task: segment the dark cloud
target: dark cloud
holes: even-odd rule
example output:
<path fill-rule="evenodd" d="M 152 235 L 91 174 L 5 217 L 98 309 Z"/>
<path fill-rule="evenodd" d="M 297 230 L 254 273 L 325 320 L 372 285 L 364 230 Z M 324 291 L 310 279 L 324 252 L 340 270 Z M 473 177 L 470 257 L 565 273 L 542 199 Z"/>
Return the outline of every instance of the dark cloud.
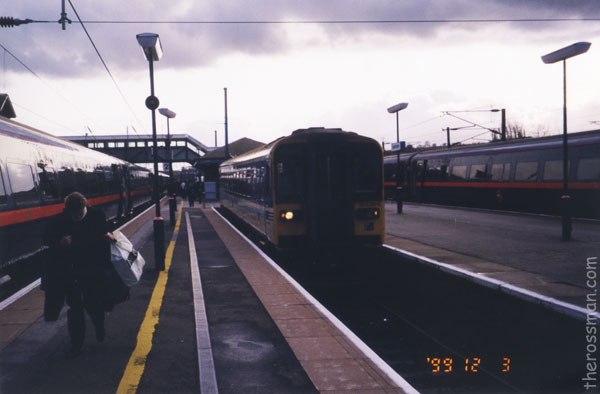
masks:
<path fill-rule="evenodd" d="M 566 18 L 571 17 L 583 17 L 596 18 L 600 17 L 600 3 L 596 0 L 491 0 L 495 4 L 521 10 L 527 13 L 519 16 L 523 18 L 532 17 Z"/>
<path fill-rule="evenodd" d="M 72 0 L 83 20 L 129 20 L 148 21 L 165 20 L 198 21 L 327 20 L 421 20 L 428 19 L 600 17 L 600 0 L 416 0 L 408 1 L 386 0 L 282 0 L 244 1 L 240 0 L 204 1 L 185 0 L 157 1 L 142 0 L 87 2 Z M 254 54 L 278 53 L 287 50 L 286 30 L 280 25 L 200 24 L 98 24 L 89 23 L 87 27 L 100 51 L 111 68 L 123 73 L 138 69 L 143 60 L 135 39 L 135 33 L 150 31 L 160 33 L 165 53 L 162 67 L 183 68 L 212 63 L 224 54 L 235 52 Z M 34 24 L 3 30 L 0 42 L 38 73 L 56 76 L 79 76 L 95 74 L 103 68 L 81 27 L 74 23 L 63 32 L 58 24 Z M 432 23 L 416 24 L 393 24 L 320 25 L 328 38 L 357 37 L 366 32 L 420 36 L 432 35 L 449 25 Z M 3 15 L 40 20 L 58 20 L 60 15 L 59 2 L 41 2 L 34 0 L 19 0 L 3 6 Z M 514 28 L 538 30 L 551 29 L 550 25 L 517 23 Z M 24 71 L 18 63 L 9 59 L 6 63 L 11 70 Z M 68 6 L 68 16 L 76 23 L 76 16 Z M 475 30 L 483 25 L 470 25 L 469 29 Z"/>

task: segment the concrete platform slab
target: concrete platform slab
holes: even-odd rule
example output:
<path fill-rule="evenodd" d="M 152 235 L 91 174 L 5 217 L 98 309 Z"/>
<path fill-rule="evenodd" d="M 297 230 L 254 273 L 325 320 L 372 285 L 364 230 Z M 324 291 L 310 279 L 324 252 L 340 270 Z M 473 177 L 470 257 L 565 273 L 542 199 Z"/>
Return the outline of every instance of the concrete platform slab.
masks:
<path fill-rule="evenodd" d="M 586 263 L 589 258 L 597 258 L 600 254 L 600 222 L 590 221 L 575 221 L 574 225 L 578 233 L 571 242 L 560 241 L 560 218 L 535 215 L 526 215 L 460 208 L 405 203 L 403 214 L 397 215 L 395 203 L 387 202 L 386 207 L 386 245 L 469 272 L 476 276 L 498 280 L 529 292 L 537 293 L 541 297 L 552 298 L 564 303 L 573 305 L 577 308 L 585 308 L 585 295 L 589 290 L 586 284 Z"/>
<path fill-rule="evenodd" d="M 351 392 L 360 393 L 373 391 L 378 393 L 389 392 L 398 393 L 406 391 L 396 384 L 377 366 L 350 340 L 325 318 L 318 309 L 308 303 L 295 287 L 279 284 L 279 290 L 290 291 L 298 296 L 295 300 L 305 301 L 301 304 L 289 304 L 290 298 L 281 296 L 274 297 L 270 283 L 279 283 L 280 273 L 271 266 L 249 245 L 238 240 L 239 236 L 213 212 L 205 210 L 205 214 L 231 253 L 237 263 L 290 345 L 315 386 L 321 392 Z M 409 392 L 415 392 L 407 384 Z"/>

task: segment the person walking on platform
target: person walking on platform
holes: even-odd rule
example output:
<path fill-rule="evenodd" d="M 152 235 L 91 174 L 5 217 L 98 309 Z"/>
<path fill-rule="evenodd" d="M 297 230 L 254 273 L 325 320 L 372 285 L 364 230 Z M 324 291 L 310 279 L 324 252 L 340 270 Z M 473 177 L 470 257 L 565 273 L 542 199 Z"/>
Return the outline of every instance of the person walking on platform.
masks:
<path fill-rule="evenodd" d="M 114 239 L 108 228 L 105 216 L 102 210 L 88 206 L 86 198 L 78 192 L 74 192 L 65 197 L 64 211 L 48 224 L 44 237 L 45 243 L 49 248 L 49 259 L 45 277 L 47 282 L 44 286 L 46 291 L 45 320 L 56 320 L 66 297 L 66 302 L 69 307 L 67 314 L 68 330 L 71 342 L 71 349 L 65 354 L 68 359 L 78 357 L 81 353 L 85 335 L 85 309 L 94 324 L 97 341 L 103 342 L 105 337 L 104 318 L 104 309 L 102 303 L 102 275 L 110 266 L 110 241 Z"/>

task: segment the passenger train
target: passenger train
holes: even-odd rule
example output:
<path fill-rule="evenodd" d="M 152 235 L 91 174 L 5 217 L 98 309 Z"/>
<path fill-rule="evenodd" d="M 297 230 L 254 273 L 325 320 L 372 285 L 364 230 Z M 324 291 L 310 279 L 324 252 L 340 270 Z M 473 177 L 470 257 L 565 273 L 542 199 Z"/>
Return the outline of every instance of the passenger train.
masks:
<path fill-rule="evenodd" d="M 316 248 L 355 245 L 382 245 L 385 233 L 385 218 L 383 192 L 383 151 L 375 140 L 339 129 L 309 128 L 294 131 L 290 136 L 280 138 L 267 145 L 226 161 L 220 167 L 220 198 L 222 206 L 250 225 L 274 245 L 283 249 L 307 246 Z"/>
<path fill-rule="evenodd" d="M 106 155 L 2 117 L 0 117 L 0 276 L 9 275 L 13 278 L 38 273 L 45 248 L 42 243 L 43 232 L 46 224 L 54 216 L 62 212 L 64 197 L 74 191 L 79 191 L 87 197 L 89 204 L 103 209 L 108 219 L 115 221 L 132 213 L 135 208 L 151 201 L 153 191 L 151 172 L 145 168 Z"/>
<path fill-rule="evenodd" d="M 399 166 L 397 156 L 388 156 L 384 159 L 386 199 L 395 199 L 397 175 L 402 200 L 409 201 L 456 205 L 561 215 L 561 197 L 563 193 L 562 135 L 539 138 L 522 139 L 404 154 L 400 155 Z M 576 217 L 600 219 L 600 130 L 568 134 L 568 153 L 569 159 L 568 184 L 572 215 Z"/>

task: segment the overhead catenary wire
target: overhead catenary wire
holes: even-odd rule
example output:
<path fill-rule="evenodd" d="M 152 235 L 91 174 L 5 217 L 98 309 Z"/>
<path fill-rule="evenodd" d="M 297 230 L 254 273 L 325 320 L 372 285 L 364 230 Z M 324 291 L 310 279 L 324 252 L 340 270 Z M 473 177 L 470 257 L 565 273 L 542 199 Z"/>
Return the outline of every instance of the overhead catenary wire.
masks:
<path fill-rule="evenodd" d="M 277 25 L 294 24 L 299 25 L 322 24 L 326 25 L 331 24 L 410 24 L 463 23 L 539 23 L 600 21 L 600 17 L 594 18 L 493 18 L 487 19 L 483 18 L 433 19 L 394 19 L 384 20 L 380 19 L 374 20 L 353 19 L 337 20 L 228 20 L 191 20 L 187 21 L 183 20 L 92 20 L 80 21 L 80 23 L 93 24 L 187 24 L 240 25 Z M 32 20 L 31 23 L 56 23 L 56 21 L 46 20 Z"/>
<path fill-rule="evenodd" d="M 91 134 L 93 139 L 96 140 L 97 140 L 96 136 L 95 135 L 89 126 L 86 126 L 86 128 L 90 133 Z M 87 132 L 86 135 L 87 137 Z"/>
<path fill-rule="evenodd" d="M 28 66 L 20 59 L 9 50 L 2 44 L 0 42 L 0 47 L 2 47 L 5 53 L 7 53 L 12 57 L 27 70 L 33 75 L 46 84 L 44 80 Z"/>
<path fill-rule="evenodd" d="M 456 142 L 458 143 L 462 143 L 469 140 L 474 139 L 480 136 L 484 135 L 488 133 L 488 131 L 481 133 L 470 137 L 463 140 Z"/>
<path fill-rule="evenodd" d="M 402 131 L 411 129 L 412 128 L 420 126 L 424 124 L 440 118 L 444 116 L 445 115 L 439 115 L 428 119 L 409 126 L 405 127 L 401 129 Z"/>
<path fill-rule="evenodd" d="M 23 67 L 39 80 L 50 90 L 64 101 L 74 108 L 83 118 L 89 119 L 90 117 L 81 111 L 78 107 L 62 94 L 57 90 L 49 84 L 39 75 L 31 68 L 1 43 L 0 42 L 0 47 L 4 50 L 5 54 L 7 53 L 14 59 Z"/>
<path fill-rule="evenodd" d="M 76 16 L 83 29 L 94 49 L 96 53 L 112 81 L 119 94 L 133 116 L 142 128 L 142 125 L 125 96 L 124 95 L 117 82 L 107 65 L 94 42 L 92 38 L 80 17 L 71 0 L 68 1 Z"/>

